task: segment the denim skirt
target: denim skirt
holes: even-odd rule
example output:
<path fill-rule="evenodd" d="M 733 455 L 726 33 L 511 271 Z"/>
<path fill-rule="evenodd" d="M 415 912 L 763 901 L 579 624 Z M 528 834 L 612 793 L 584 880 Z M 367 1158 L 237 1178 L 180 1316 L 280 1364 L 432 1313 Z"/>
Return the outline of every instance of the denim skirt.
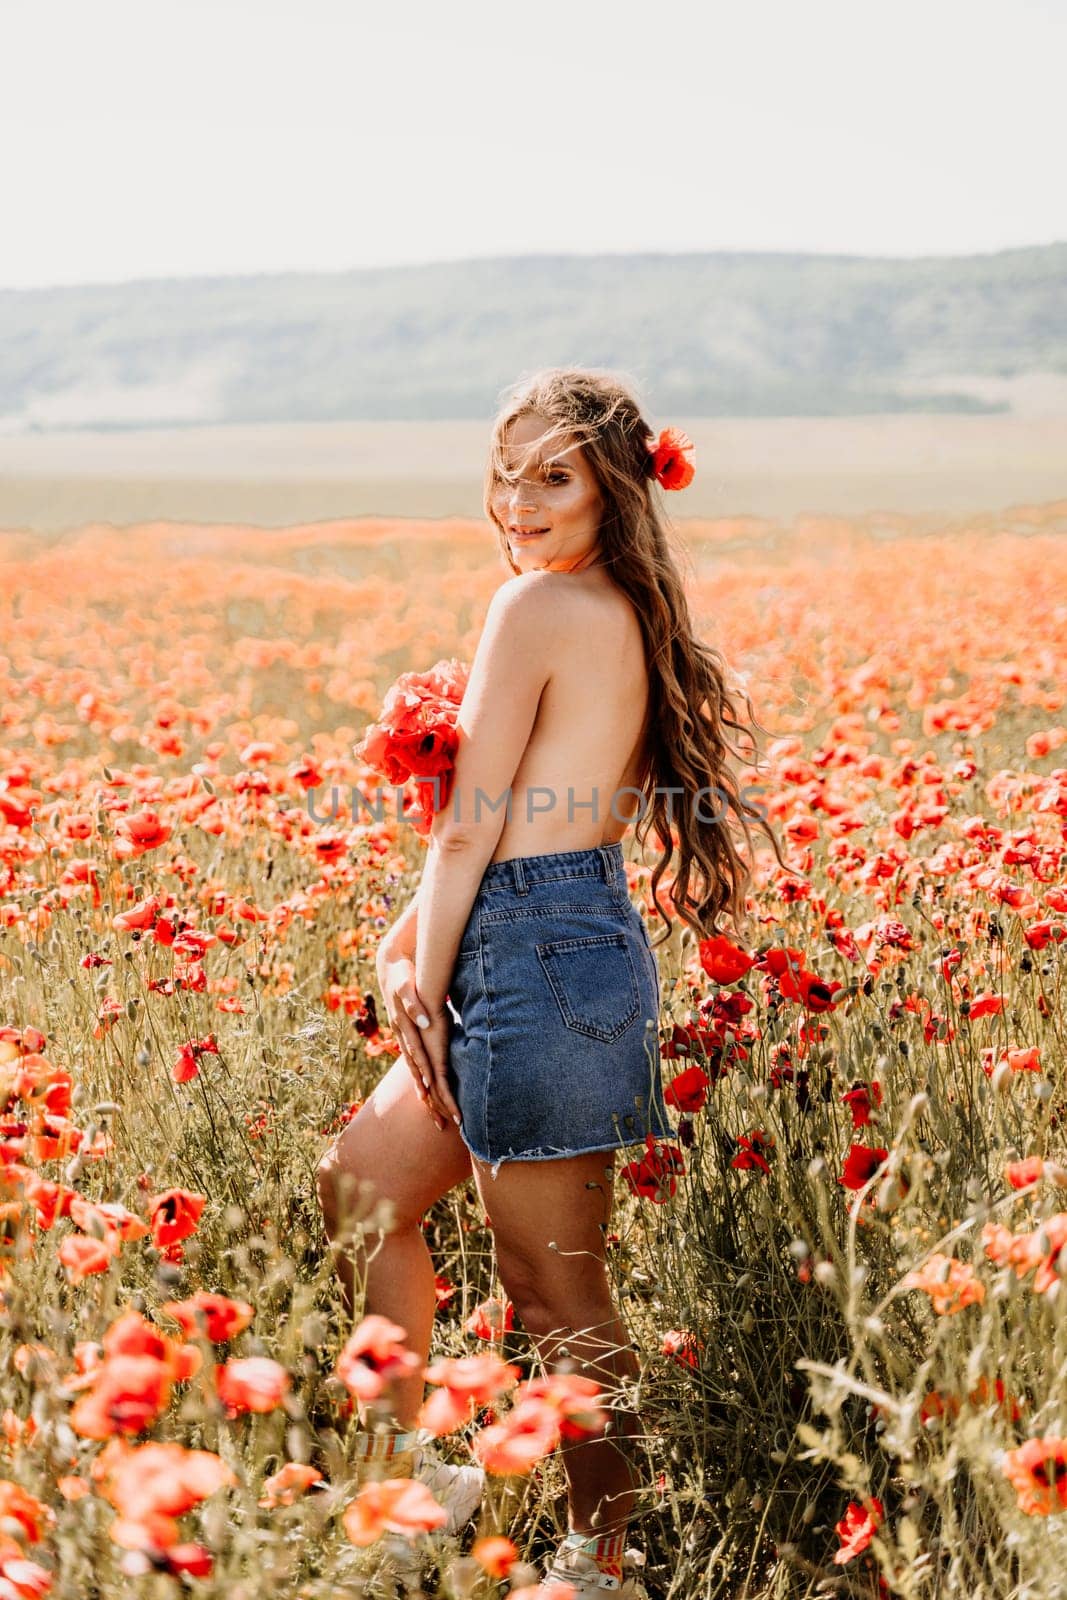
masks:
<path fill-rule="evenodd" d="M 659 974 L 643 920 L 629 897 L 621 843 L 584 850 L 518 857 L 490 864 L 484 873 L 462 937 L 449 988 L 449 1084 L 462 1116 L 461 1136 L 473 1155 L 497 1170 L 504 1161 L 554 1159 L 643 1143 L 646 1135 L 673 1136 L 663 1099 L 659 1049 Z"/>

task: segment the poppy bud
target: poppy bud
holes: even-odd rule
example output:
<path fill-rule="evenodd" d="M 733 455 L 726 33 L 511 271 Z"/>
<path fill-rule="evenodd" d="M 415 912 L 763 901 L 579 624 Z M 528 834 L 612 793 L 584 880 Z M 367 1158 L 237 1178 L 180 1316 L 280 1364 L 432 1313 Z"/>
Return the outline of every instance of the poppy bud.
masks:
<path fill-rule="evenodd" d="M 1001 1061 L 994 1070 L 991 1080 L 994 1092 L 1003 1096 L 1009 1092 L 1012 1080 L 1012 1070 L 1007 1061 Z"/>

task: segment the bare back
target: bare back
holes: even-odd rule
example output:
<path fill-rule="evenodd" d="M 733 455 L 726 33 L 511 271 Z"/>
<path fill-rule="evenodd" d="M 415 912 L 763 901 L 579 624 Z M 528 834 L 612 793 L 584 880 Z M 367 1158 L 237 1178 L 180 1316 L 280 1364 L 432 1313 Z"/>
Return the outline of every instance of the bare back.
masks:
<path fill-rule="evenodd" d="M 632 603 L 604 574 L 594 571 L 558 575 L 562 627 L 552 675 L 544 687 L 533 727 L 511 786 L 511 816 L 506 819 L 492 862 L 517 856 L 586 849 L 620 840 L 639 811 L 639 794 L 625 791 L 638 787 L 645 762 L 649 687 L 642 632 Z"/>

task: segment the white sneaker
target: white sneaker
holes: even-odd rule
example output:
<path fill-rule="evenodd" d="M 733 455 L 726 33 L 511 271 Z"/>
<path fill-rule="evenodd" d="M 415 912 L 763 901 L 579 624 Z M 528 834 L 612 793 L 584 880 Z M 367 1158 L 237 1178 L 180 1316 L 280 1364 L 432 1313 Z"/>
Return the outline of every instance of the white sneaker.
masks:
<path fill-rule="evenodd" d="M 414 1539 L 398 1534 L 384 1533 L 379 1541 L 382 1554 L 395 1576 L 406 1590 L 419 1590 L 428 1554 L 436 1549 L 442 1536 L 454 1536 L 461 1532 L 477 1511 L 484 1496 L 486 1477 L 484 1470 L 472 1465 L 457 1466 L 446 1462 L 427 1446 L 416 1447 L 412 1477 L 425 1485 L 448 1514 L 447 1523 Z"/>
<path fill-rule="evenodd" d="M 448 1522 L 435 1532 L 447 1535 L 457 1535 L 478 1511 L 485 1492 L 486 1475 L 483 1469 L 474 1465 L 455 1465 L 445 1462 L 428 1445 L 417 1449 L 413 1476 L 427 1487 L 436 1499 L 448 1512 Z"/>
<path fill-rule="evenodd" d="M 579 1597 L 612 1594 L 619 1600 L 648 1600 L 647 1592 L 638 1578 L 626 1574 L 627 1561 L 624 1556 L 624 1572 L 622 1580 L 601 1571 L 593 1557 L 585 1552 L 563 1543 L 559 1547 L 541 1582 L 545 1588 L 569 1583 Z"/>

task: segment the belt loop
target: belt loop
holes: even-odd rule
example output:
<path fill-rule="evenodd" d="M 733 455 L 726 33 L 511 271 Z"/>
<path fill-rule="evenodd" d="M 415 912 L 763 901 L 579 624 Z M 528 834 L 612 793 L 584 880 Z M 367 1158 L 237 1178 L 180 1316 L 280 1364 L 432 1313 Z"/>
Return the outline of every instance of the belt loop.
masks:
<path fill-rule="evenodd" d="M 609 847 L 604 845 L 597 846 L 600 858 L 602 871 L 605 881 L 611 888 L 617 899 L 618 896 L 617 874 Z"/>
<path fill-rule="evenodd" d="M 525 873 L 523 867 L 521 858 L 517 857 L 512 861 L 515 891 L 519 894 L 523 895 L 527 894 L 528 890 Z"/>

